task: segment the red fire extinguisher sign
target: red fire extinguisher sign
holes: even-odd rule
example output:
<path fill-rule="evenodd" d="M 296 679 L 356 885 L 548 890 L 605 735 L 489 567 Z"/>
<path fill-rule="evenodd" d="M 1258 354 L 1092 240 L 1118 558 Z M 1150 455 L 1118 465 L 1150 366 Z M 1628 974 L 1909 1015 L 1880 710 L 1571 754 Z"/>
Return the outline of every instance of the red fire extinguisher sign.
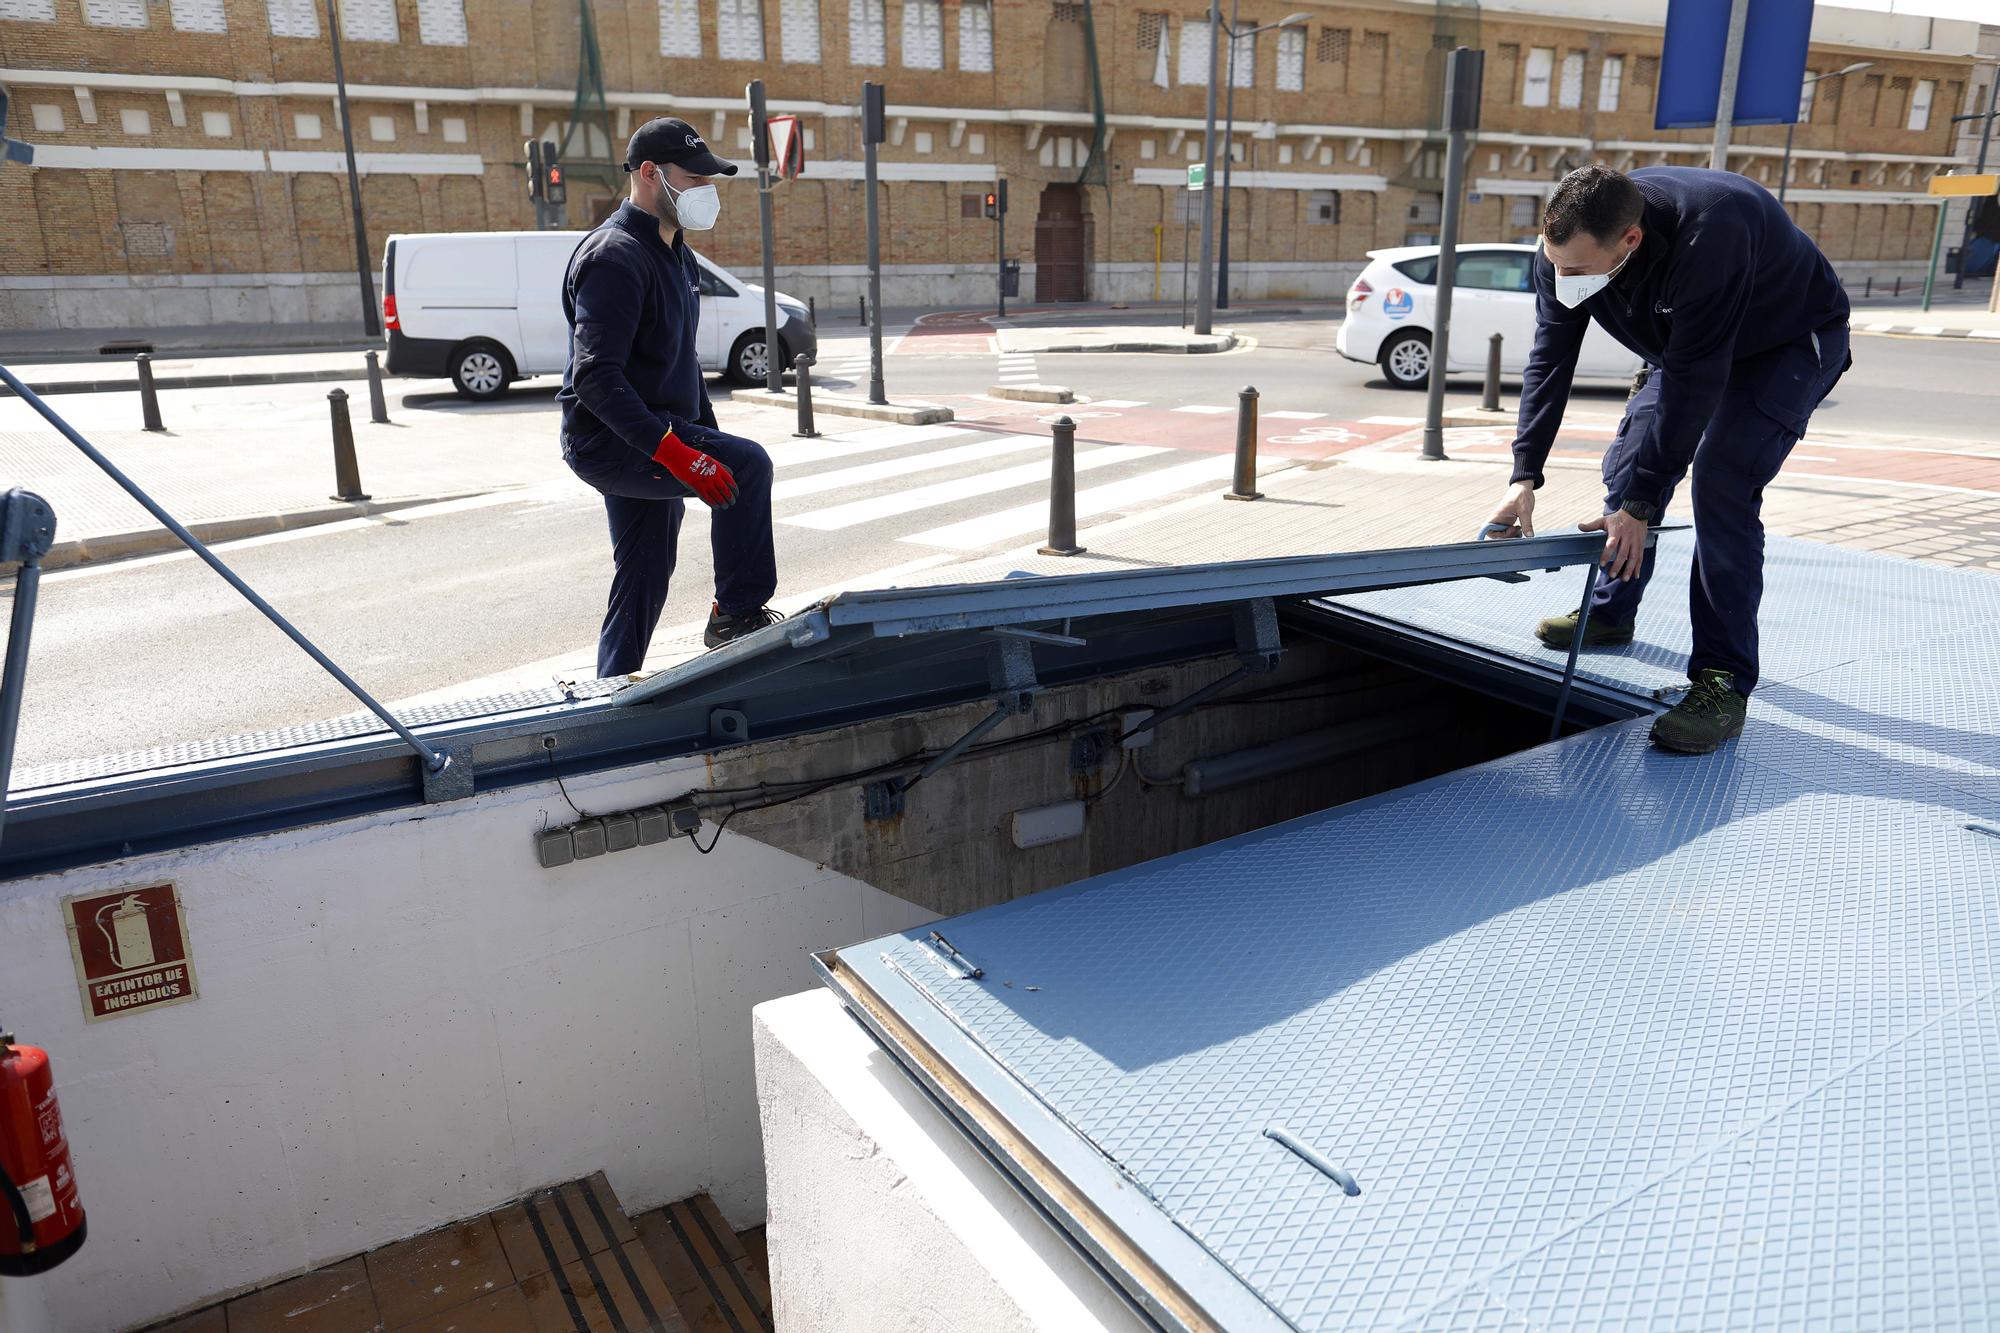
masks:
<path fill-rule="evenodd" d="M 76 896 L 64 900 L 65 920 L 87 1020 L 93 1022 L 145 1009 L 186 1002 L 197 997 L 185 919 L 175 886 L 169 883 Z"/>
<path fill-rule="evenodd" d="M 86 1233 L 85 1220 L 46 1052 L 34 1047 L 14 1045 L 11 1033 L 0 1033 L 0 1275 L 21 1276 L 41 1272 L 58 1265 L 82 1246 Z"/>

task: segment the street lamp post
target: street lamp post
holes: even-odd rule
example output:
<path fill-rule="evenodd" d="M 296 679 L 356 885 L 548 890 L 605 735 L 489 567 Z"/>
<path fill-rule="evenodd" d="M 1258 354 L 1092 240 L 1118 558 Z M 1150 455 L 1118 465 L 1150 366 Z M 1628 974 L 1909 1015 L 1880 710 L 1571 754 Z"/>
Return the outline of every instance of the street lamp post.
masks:
<path fill-rule="evenodd" d="M 1264 31 L 1291 27 L 1309 22 L 1310 14 L 1296 13 L 1274 23 L 1239 30 L 1237 20 L 1239 0 L 1233 0 L 1227 45 L 1225 77 L 1228 85 L 1223 140 L 1223 169 L 1220 236 L 1217 270 L 1215 308 L 1228 309 L 1230 198 L 1233 158 L 1233 117 L 1235 52 L 1237 41 L 1254 37 Z"/>
<path fill-rule="evenodd" d="M 1787 127 L 1786 141 L 1781 171 L 1778 199 L 1781 204 L 1785 202 L 1789 183 L 1789 168 L 1797 116 Z M 1836 78 L 1872 67 L 1875 62 L 1856 62 L 1838 70 L 1808 77 L 1802 81 L 1802 89 L 1823 80 Z"/>
<path fill-rule="evenodd" d="M 1207 83 L 1203 159 L 1203 175 L 1196 296 L 1195 332 L 1200 335 L 1211 334 L 1214 294 L 1212 256 L 1214 213 L 1213 196 L 1216 132 L 1216 97 L 1215 74 L 1216 57 L 1220 46 L 1220 0 L 1211 0 L 1209 17 L 1210 33 L 1210 68 Z"/>
<path fill-rule="evenodd" d="M 380 335 L 380 328 L 376 308 L 368 243 L 363 217 L 350 112 L 343 69 L 338 17 L 334 0 L 326 0 L 325 8 L 329 30 L 338 109 L 342 126 L 356 250 L 357 273 L 362 307 L 364 333 L 369 339 Z"/>
<path fill-rule="evenodd" d="M 1983 113 L 1953 117 L 1952 122 L 1957 123 L 1973 119 L 1983 119 L 1982 130 L 1975 174 L 1984 174 L 1988 158 L 1988 151 L 1995 118 L 2000 114 L 2000 67 L 1995 67 L 1989 83 L 1988 109 Z M 1974 201 L 1968 200 L 1965 226 L 1960 247 L 1958 268 L 1953 283 L 1955 289 L 1963 287 L 1968 247 L 1973 234 Z M 1996 273 L 1995 289 L 2000 292 L 2000 273 Z M 1980 211 L 1992 206 L 1981 204 Z"/>

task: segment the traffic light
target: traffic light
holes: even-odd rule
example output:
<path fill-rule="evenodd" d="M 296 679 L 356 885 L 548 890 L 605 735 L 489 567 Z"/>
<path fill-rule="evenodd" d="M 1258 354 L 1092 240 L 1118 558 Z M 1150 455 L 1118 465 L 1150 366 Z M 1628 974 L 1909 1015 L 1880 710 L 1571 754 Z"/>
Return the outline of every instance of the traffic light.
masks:
<path fill-rule="evenodd" d="M 552 207 L 562 206 L 566 201 L 566 181 L 565 170 L 559 160 L 559 146 L 552 142 L 542 144 L 543 198 Z"/>
<path fill-rule="evenodd" d="M 995 220 L 999 217 L 998 198 L 997 192 L 988 192 L 984 197 L 984 216 L 990 220 Z"/>
<path fill-rule="evenodd" d="M 530 139 L 524 144 L 529 196 L 531 201 L 539 203 L 543 200 L 543 168 L 542 141 L 538 139 Z"/>

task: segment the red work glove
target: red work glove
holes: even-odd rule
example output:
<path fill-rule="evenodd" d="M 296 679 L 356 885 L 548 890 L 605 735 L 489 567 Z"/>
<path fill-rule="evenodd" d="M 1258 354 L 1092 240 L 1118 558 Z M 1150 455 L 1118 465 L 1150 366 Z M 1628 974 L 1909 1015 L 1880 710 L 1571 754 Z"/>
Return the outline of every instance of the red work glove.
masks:
<path fill-rule="evenodd" d="M 652 457 L 673 476 L 691 489 L 697 497 L 713 509 L 728 508 L 737 498 L 738 488 L 731 471 L 718 460 L 687 445 L 670 429 L 662 438 Z"/>

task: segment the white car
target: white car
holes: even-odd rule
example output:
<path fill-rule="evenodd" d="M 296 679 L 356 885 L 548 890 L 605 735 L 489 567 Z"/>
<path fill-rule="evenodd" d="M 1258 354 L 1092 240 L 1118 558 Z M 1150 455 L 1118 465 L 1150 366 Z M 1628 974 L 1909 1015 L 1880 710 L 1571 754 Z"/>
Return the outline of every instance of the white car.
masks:
<path fill-rule="evenodd" d="M 561 300 L 568 263 L 585 231 L 518 232 L 403 234 L 389 236 L 385 248 L 383 313 L 388 345 L 387 371 L 402 376 L 449 377 L 461 395 L 477 399 L 497 398 L 514 379 L 565 372 L 570 336 Z M 747 383 L 763 382 L 767 374 L 763 287 L 739 280 L 696 253 L 700 274 L 699 354 L 702 368 Z M 787 368 L 801 352 L 814 362 L 818 345 L 807 305 L 781 293 L 777 295 L 780 353 Z"/>
<path fill-rule="evenodd" d="M 1346 316 L 1337 334 L 1336 349 L 1347 359 L 1379 365 L 1391 384 L 1408 389 L 1426 388 L 1432 365 L 1432 332 L 1435 326 L 1435 278 L 1441 247 L 1433 245 L 1369 251 L 1370 262 L 1348 290 Z M 1447 374 L 1484 375 L 1490 335 L 1502 334 L 1502 374 L 1518 378 L 1525 367 L 1536 329 L 1536 300 L 1531 283 L 1535 245 L 1494 243 L 1458 246 Z M 1640 368 L 1641 360 L 1592 321 L 1580 353 L 1576 373 L 1579 379 L 1629 379 Z"/>

